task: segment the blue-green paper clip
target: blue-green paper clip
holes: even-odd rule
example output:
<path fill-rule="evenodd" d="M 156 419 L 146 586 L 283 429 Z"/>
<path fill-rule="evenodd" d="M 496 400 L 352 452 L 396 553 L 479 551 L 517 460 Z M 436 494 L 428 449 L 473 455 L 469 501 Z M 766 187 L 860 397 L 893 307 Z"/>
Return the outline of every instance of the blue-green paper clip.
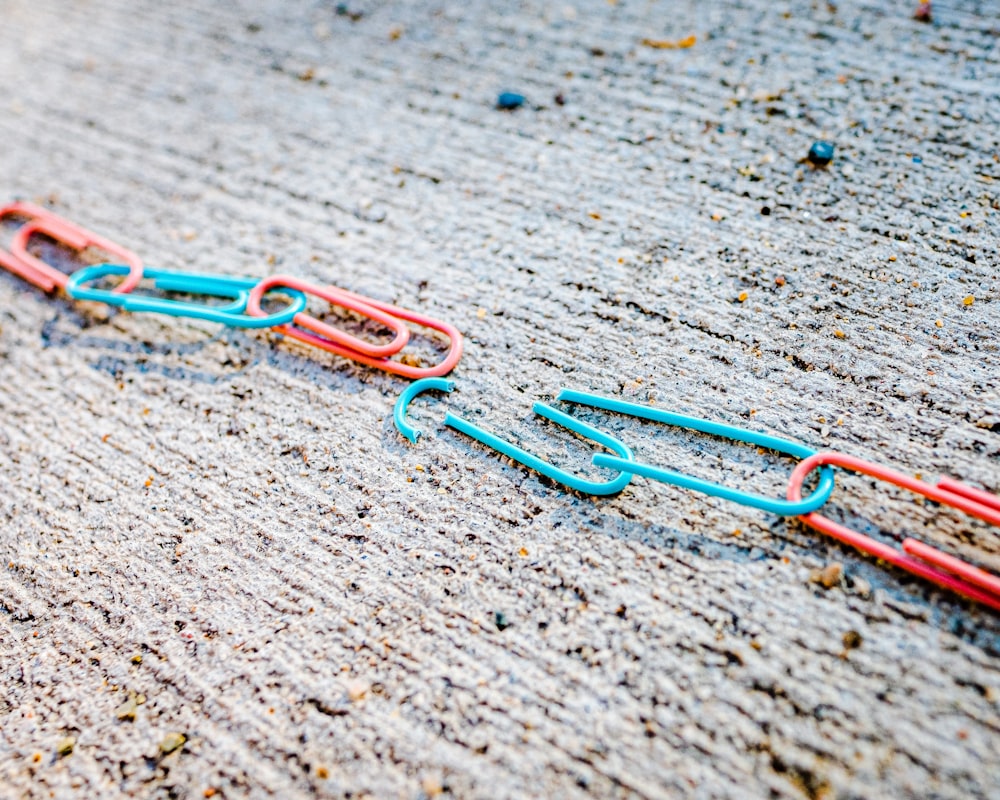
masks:
<path fill-rule="evenodd" d="M 834 474 L 832 468 L 825 466 L 821 469 L 819 483 L 810 496 L 795 502 L 752 494 L 655 466 L 606 455 L 599 454 L 592 457 L 595 465 L 632 473 L 733 501 L 762 510 L 784 516 L 795 516 L 810 513 L 824 504 L 834 489 Z M 801 459 L 813 455 L 814 451 L 800 443 L 728 425 L 582 392 L 564 389 L 559 392 L 557 400 L 584 405 L 705 433 L 751 444 Z"/>
<path fill-rule="evenodd" d="M 577 491 L 595 495 L 610 495 L 621 491 L 631 481 L 631 474 L 618 470 L 620 474 L 611 481 L 599 482 L 584 480 L 546 462 L 517 446 L 490 433 L 470 422 L 448 412 L 444 424 L 459 431 L 534 470 Z M 615 438 L 544 403 L 535 403 L 533 407 L 534 412 L 566 428 L 619 454 L 621 460 L 630 461 L 633 456 L 631 450 Z M 396 402 L 393 417 L 396 426 L 400 433 L 415 443 L 421 433 L 407 422 L 407 409 L 410 402 L 420 393 L 433 389 L 451 392 L 454 388 L 454 381 L 438 378 L 429 378 L 416 381 L 404 390 Z"/>
<path fill-rule="evenodd" d="M 294 290 L 281 288 L 280 293 L 290 298 L 288 306 L 275 313 L 259 317 L 247 315 L 245 311 L 251 290 L 259 281 L 253 278 L 194 274 L 162 270 L 144 270 L 144 277 L 152 280 L 154 287 L 160 291 L 231 298 L 233 303 L 214 306 L 132 293 L 114 293 L 108 290 L 93 288 L 84 285 L 109 276 L 123 276 L 128 274 L 130 268 L 122 265 L 102 264 L 80 269 L 71 275 L 65 290 L 74 299 L 97 301 L 133 312 L 159 313 L 179 317 L 197 318 L 242 328 L 262 328 L 290 323 L 296 315 L 306 309 L 307 299 L 304 294 Z"/>

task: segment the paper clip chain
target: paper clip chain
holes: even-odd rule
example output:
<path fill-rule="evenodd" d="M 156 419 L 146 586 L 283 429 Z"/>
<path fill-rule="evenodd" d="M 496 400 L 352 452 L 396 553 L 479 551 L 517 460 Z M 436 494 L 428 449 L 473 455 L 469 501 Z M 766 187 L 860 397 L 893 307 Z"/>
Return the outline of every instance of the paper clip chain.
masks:
<path fill-rule="evenodd" d="M 1000 578 L 911 538 L 905 539 L 900 550 L 853 530 L 817 513 L 813 512 L 799 517 L 804 523 L 852 547 L 1000 611 Z M 823 465 L 832 465 L 864 474 L 909 490 L 941 504 L 957 509 L 1000 527 L 1000 499 L 949 478 L 942 478 L 936 486 L 871 462 L 841 453 L 830 451 L 812 455 L 801 462 L 791 474 L 786 495 L 791 501 L 800 498 L 803 481 L 810 472 Z"/>

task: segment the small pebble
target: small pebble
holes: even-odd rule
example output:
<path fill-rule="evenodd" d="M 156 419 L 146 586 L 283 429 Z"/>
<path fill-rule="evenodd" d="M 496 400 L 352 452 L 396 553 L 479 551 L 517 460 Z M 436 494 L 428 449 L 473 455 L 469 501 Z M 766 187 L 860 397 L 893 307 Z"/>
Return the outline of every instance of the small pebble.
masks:
<path fill-rule="evenodd" d="M 353 680 L 348 683 L 346 688 L 348 697 L 352 702 L 357 702 L 363 699 L 367 694 L 370 687 L 366 682 L 358 680 Z"/>
<path fill-rule="evenodd" d="M 506 616 L 503 612 L 497 611 L 494 615 L 495 624 L 498 630 L 502 631 L 506 629 L 510 624 Z"/>
<path fill-rule="evenodd" d="M 826 166 L 832 161 L 835 148 L 833 144 L 825 141 L 816 141 L 810 148 L 807 158 L 813 164 L 817 166 Z"/>
<path fill-rule="evenodd" d="M 164 755 L 168 755 L 182 747 L 186 743 L 187 739 L 184 734 L 176 732 L 171 732 L 166 735 L 160 743 L 159 748 Z"/>
<path fill-rule="evenodd" d="M 513 110 L 521 107 L 525 102 L 525 96 L 511 92 L 503 92 L 498 96 L 496 105 L 499 110 Z"/>
<path fill-rule="evenodd" d="M 973 305 L 975 299 L 973 295 L 967 295 L 963 300 L 963 305 L 968 306 Z"/>
<path fill-rule="evenodd" d="M 933 21 L 932 12 L 932 2 L 924 2 L 919 4 L 914 14 L 914 19 L 924 23 L 929 23 Z"/>
<path fill-rule="evenodd" d="M 75 736 L 67 736 L 59 741 L 56 747 L 56 753 L 61 757 L 67 756 L 73 752 L 76 742 Z"/>
<path fill-rule="evenodd" d="M 439 797 L 444 791 L 442 780 L 439 775 L 427 775 L 421 780 L 421 785 L 424 795 L 429 798 Z"/>
<path fill-rule="evenodd" d="M 845 650 L 850 650 L 860 648 L 863 640 L 861 635 L 857 631 L 849 630 L 843 635 L 842 639 Z"/>
<path fill-rule="evenodd" d="M 815 572 L 811 575 L 811 581 L 822 585 L 824 588 L 829 589 L 835 586 L 839 583 L 843 569 L 842 564 L 838 562 L 832 562 L 822 569 Z"/>
<path fill-rule="evenodd" d="M 766 216 L 770 216 L 771 212 L 771 208 L 768 206 L 763 206 L 760 211 L 761 215 Z"/>
<path fill-rule="evenodd" d="M 115 710 L 115 715 L 117 719 L 124 721 L 135 721 L 138 704 L 135 697 L 133 696 L 120 705 Z"/>

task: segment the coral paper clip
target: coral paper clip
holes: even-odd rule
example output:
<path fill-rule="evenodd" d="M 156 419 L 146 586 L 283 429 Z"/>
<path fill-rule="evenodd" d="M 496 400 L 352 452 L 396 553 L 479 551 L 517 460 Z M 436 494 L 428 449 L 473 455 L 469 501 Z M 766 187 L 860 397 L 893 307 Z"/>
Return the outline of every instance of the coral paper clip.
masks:
<path fill-rule="evenodd" d="M 93 247 L 111 255 L 128 266 L 129 270 L 114 291 L 118 293 L 129 293 L 143 277 L 143 264 L 138 255 L 123 247 L 79 226 L 53 216 L 34 219 L 18 229 L 10 243 L 10 253 L 17 264 L 4 263 L 6 267 L 46 292 L 65 287 L 70 277 L 27 251 L 27 245 L 32 235 L 41 234 L 78 251 Z"/>
<path fill-rule="evenodd" d="M 813 511 L 799 518 L 809 526 L 859 550 L 1000 611 L 1000 578 L 909 537 L 905 539 L 900 550 L 844 526 Z M 948 478 L 941 478 L 937 485 L 927 483 L 877 464 L 838 452 L 822 452 L 805 459 L 794 469 L 788 484 L 787 495 L 790 500 L 799 499 L 804 478 L 813 470 L 822 465 L 833 465 L 885 481 L 961 511 L 1000 527 L 1000 498 Z"/>
<path fill-rule="evenodd" d="M 625 461 L 614 457 L 600 454 L 593 457 L 595 465 L 618 469 L 740 503 L 758 509 L 785 516 L 802 514 L 819 508 L 831 495 L 834 486 L 833 469 L 825 468 L 821 473 L 819 483 L 811 495 L 804 500 L 799 497 L 792 501 L 756 495 L 652 465 Z M 562 389 L 556 399 L 632 416 L 751 444 L 797 458 L 804 458 L 814 454 L 813 450 L 800 443 L 720 423 L 679 414 L 651 407 L 577 391 Z"/>
<path fill-rule="evenodd" d="M 178 317 L 197 318 L 242 328 L 260 328 L 287 323 L 305 308 L 307 300 L 303 293 L 293 290 L 278 290 L 290 297 L 289 305 L 279 311 L 263 316 L 249 316 L 245 312 L 251 289 L 260 282 L 256 279 L 225 276 L 199 275 L 163 270 L 144 270 L 144 277 L 152 280 L 155 288 L 161 291 L 229 298 L 234 301 L 230 304 L 214 306 L 151 296 L 138 293 L 120 294 L 86 285 L 106 277 L 128 275 L 130 268 L 123 265 L 103 264 L 78 270 L 69 278 L 65 290 L 74 299 L 96 301 L 115 306 L 131 312 L 158 313 Z"/>
<path fill-rule="evenodd" d="M 248 306 L 248 314 L 260 313 L 260 299 L 265 292 L 281 287 L 290 288 L 321 299 L 369 318 L 392 330 L 395 335 L 390 343 L 382 345 L 373 345 L 337 329 L 303 312 L 296 314 L 293 320 L 294 325 L 308 330 L 300 330 L 290 324 L 279 327 L 278 332 L 307 343 L 327 349 L 329 345 L 375 358 L 392 355 L 400 351 L 408 343 L 410 332 L 400 320 L 376 308 L 365 298 L 355 297 L 336 287 L 322 287 L 301 279 L 286 275 L 267 277 L 252 290 Z"/>
<path fill-rule="evenodd" d="M 349 308 L 354 308 L 364 315 L 380 321 L 387 317 L 391 321 L 382 323 L 396 331 L 400 320 L 409 322 L 436 330 L 448 337 L 451 343 L 448 354 L 441 362 L 430 367 L 413 366 L 385 357 L 373 357 L 353 347 L 340 344 L 327 332 L 319 335 L 290 326 L 279 328 L 279 332 L 298 340 L 335 354 L 390 373 L 413 379 L 442 376 L 451 371 L 462 357 L 462 335 L 456 328 L 447 323 L 432 318 L 335 287 L 320 287 L 286 276 L 276 276 L 256 288 L 251 294 L 247 313 L 258 314 L 260 294 L 267 285 L 288 285 L 323 298 L 331 297 L 330 302 Z"/>

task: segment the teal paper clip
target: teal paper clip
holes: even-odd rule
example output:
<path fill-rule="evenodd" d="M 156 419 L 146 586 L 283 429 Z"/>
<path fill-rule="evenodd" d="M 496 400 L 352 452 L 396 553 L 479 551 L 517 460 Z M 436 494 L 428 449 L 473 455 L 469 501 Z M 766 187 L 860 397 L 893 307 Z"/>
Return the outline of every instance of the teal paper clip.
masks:
<path fill-rule="evenodd" d="M 832 468 L 821 469 L 819 482 L 812 494 L 800 501 L 791 501 L 752 494 L 670 470 L 617 457 L 599 454 L 592 457 L 595 465 L 632 473 L 726 499 L 768 512 L 784 516 L 796 516 L 813 512 L 826 502 L 834 489 L 834 474 Z M 666 424 L 755 445 L 800 459 L 814 455 L 814 451 L 800 443 L 728 425 L 582 392 L 562 389 L 556 399 Z"/>
<path fill-rule="evenodd" d="M 70 276 L 65 291 L 75 299 L 97 301 L 133 312 L 157 313 L 178 317 L 197 318 L 242 328 L 263 328 L 290 323 L 297 314 L 305 310 L 308 299 L 300 291 L 282 288 L 279 293 L 290 298 L 288 306 L 277 312 L 264 316 L 251 316 L 245 313 L 251 289 L 260 281 L 254 278 L 208 275 L 199 275 L 173 271 L 144 269 L 143 276 L 152 280 L 155 288 L 161 291 L 210 296 L 233 299 L 232 303 L 213 306 L 131 293 L 117 293 L 84 285 L 111 276 L 126 276 L 131 268 L 121 265 L 102 264 L 80 269 Z"/>
<path fill-rule="evenodd" d="M 621 491 L 631 481 L 631 474 L 620 470 L 618 476 L 611 481 L 599 482 L 584 480 L 548 463 L 517 446 L 490 433 L 471 422 L 448 412 L 444 424 L 467 435 L 485 445 L 552 479 L 580 492 L 595 495 L 610 495 Z M 533 407 L 534 412 L 570 430 L 619 454 L 621 460 L 630 461 L 633 457 L 631 450 L 617 439 L 552 407 L 542 403 L 535 403 Z M 439 378 L 428 378 L 416 381 L 402 392 L 394 407 L 393 420 L 400 433 L 415 443 L 421 432 L 407 422 L 407 410 L 409 403 L 420 393 L 429 390 L 454 391 L 455 381 Z"/>

